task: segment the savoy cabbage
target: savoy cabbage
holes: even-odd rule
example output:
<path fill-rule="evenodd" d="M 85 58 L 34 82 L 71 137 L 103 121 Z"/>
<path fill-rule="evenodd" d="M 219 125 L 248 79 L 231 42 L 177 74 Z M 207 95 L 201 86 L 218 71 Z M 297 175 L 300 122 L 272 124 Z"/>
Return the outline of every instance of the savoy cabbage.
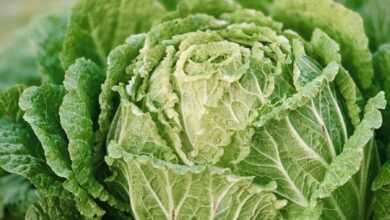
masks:
<path fill-rule="evenodd" d="M 0 182 L 0 198 L 3 219 L 163 219 L 176 220 L 285 219 L 390 219 L 390 166 L 387 148 L 390 113 L 385 110 L 383 121 L 381 112 L 386 107 L 386 92 L 390 92 L 390 54 L 387 9 L 390 3 L 379 0 L 365 2 L 342 1 L 345 6 L 332 0 L 280 0 L 276 1 L 216 0 L 79 0 L 71 9 L 39 18 L 22 36 L 32 42 L 32 55 L 25 59 L 17 42 L 10 50 L 16 53 L 2 53 L 0 64 L 1 87 L 8 87 L 0 93 L 0 166 L 3 171 Z M 27 66 L 11 60 L 30 62 Z M 31 80 L 23 80 L 23 75 L 28 73 Z"/>

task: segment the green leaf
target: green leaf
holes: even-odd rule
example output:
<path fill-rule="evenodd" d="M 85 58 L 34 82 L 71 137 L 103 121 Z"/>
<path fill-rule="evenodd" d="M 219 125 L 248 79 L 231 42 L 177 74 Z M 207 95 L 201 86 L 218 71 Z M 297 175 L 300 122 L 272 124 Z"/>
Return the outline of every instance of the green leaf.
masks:
<path fill-rule="evenodd" d="M 350 8 L 355 9 L 353 10 L 360 8 L 362 6 L 365 1 L 363 0 L 339 0 L 337 1 L 349 7 Z"/>
<path fill-rule="evenodd" d="M 28 220 L 54 220 L 52 219 L 61 220 L 68 220 L 83 219 L 78 213 L 76 209 L 72 200 L 68 200 L 60 197 L 43 197 L 36 203 L 30 206 L 26 214 L 25 219 Z"/>
<path fill-rule="evenodd" d="M 134 0 L 115 0 L 111 1 L 101 0 L 81 0 L 73 8 L 66 35 L 61 57 L 63 67 L 66 69 L 75 62 L 77 58 L 85 57 L 102 66 L 106 66 L 106 59 L 110 51 L 117 46 L 123 43 L 126 38 L 130 35 L 147 31 L 155 21 L 165 14 L 165 8 L 156 0 L 146 0 L 142 1 Z"/>
<path fill-rule="evenodd" d="M 50 167 L 58 176 L 68 178 L 71 172 L 69 156 L 67 150 L 67 143 L 66 136 L 61 127 L 58 113 L 65 91 L 63 87 L 48 84 L 37 87 L 31 87 L 25 90 L 20 98 L 20 107 L 25 113 L 23 117 L 26 122 L 31 126 L 42 145 L 45 155 L 47 163 Z"/>
<path fill-rule="evenodd" d="M 31 87 L 25 90 L 19 100 L 20 106 L 25 112 L 24 117 L 23 117 L 33 129 L 35 133 L 42 145 L 47 163 L 56 174 L 58 176 L 66 178 L 67 180 L 63 185 L 65 189 L 72 193 L 76 202 L 76 206 L 82 215 L 92 218 L 102 216 L 104 213 L 83 188 L 77 182 L 71 169 L 71 163 L 68 152 L 68 143 L 65 132 L 62 129 L 60 122 L 59 109 L 65 94 L 65 89 L 61 86 L 49 84 L 45 84 L 39 87 Z"/>
<path fill-rule="evenodd" d="M 25 177 L 36 187 L 38 191 L 44 195 L 50 195 L 61 196 L 68 199 L 70 195 L 62 188 L 62 183 L 61 178 L 57 177 L 46 164 L 41 147 L 32 130 L 21 118 L 21 112 L 16 103 L 22 91 L 21 87 L 13 87 L 7 91 L 0 93 L 0 100 L 2 100 L 0 115 L 0 166 L 8 172 L 17 174 Z"/>
<path fill-rule="evenodd" d="M 170 39 L 176 35 L 188 33 L 196 31 L 200 29 L 217 29 L 225 26 L 227 24 L 211 16 L 203 14 L 197 14 L 186 17 L 174 19 L 153 27 L 148 33 L 145 41 L 145 45 L 140 56 L 145 56 L 136 67 L 137 69 L 134 70 L 135 74 L 139 74 L 147 78 L 152 70 L 156 67 L 163 57 L 164 53 L 165 47 L 164 45 L 159 45 L 159 43 Z"/>
<path fill-rule="evenodd" d="M 126 72 L 132 76 L 125 90 L 121 82 L 115 89 L 121 93 L 120 106 L 112 123 L 108 140 L 118 141 L 123 150 L 130 154 L 158 159 L 191 167 L 202 164 L 232 168 L 234 175 L 254 176 L 254 183 L 262 185 L 274 180 L 278 182 L 277 194 L 291 202 L 284 210 L 289 219 L 329 217 L 335 219 L 351 219 L 371 213 L 364 208 L 370 201 L 366 188 L 369 183 L 368 177 L 371 173 L 372 155 L 375 150 L 375 144 L 367 144 L 367 156 L 362 159 L 365 164 L 360 170 L 361 181 L 347 177 L 346 184 L 338 185 L 330 197 L 312 199 L 332 163 L 343 151 L 343 147 L 354 127 L 360 123 L 360 93 L 348 72 L 341 65 L 340 46 L 327 34 L 319 29 L 314 32 L 311 42 L 304 41 L 298 34 L 290 30 L 282 31 L 280 23 L 274 22 L 260 13 L 248 10 L 232 10 L 237 6 L 226 4 L 214 11 L 210 9 L 221 3 L 202 8 L 200 4 L 208 1 L 184 1 L 178 6 L 179 11 L 173 18 L 153 28 L 146 36 L 145 44 L 137 58 L 132 61 Z M 163 153 L 173 150 L 179 161 L 172 160 Z M 126 177 L 118 177 L 117 171 L 114 176 L 124 181 Z M 128 185 L 124 182 L 120 184 L 125 190 Z M 201 14 L 191 15 L 200 12 L 207 13 L 215 16 Z M 347 204 L 343 197 L 349 198 Z M 348 212 L 354 208 L 356 212 Z"/>
<path fill-rule="evenodd" d="M 31 204 L 37 200 L 37 195 L 36 191 L 28 181 L 28 180 L 20 176 L 12 174 L 7 174 L 7 175 L 0 177 L 0 219 L 14 219 L 12 220 L 24 219 L 24 216 L 28 208 Z"/>
<path fill-rule="evenodd" d="M 372 189 L 375 191 L 380 189 L 388 185 L 390 185 L 390 163 L 388 162 L 381 167 L 381 170 L 375 180 L 372 185 Z"/>
<path fill-rule="evenodd" d="M 321 75 L 310 82 L 305 86 L 300 89 L 300 91 L 289 98 L 285 100 L 278 106 L 269 106 L 268 108 L 273 110 L 265 114 L 262 114 L 259 118 L 254 124 L 257 127 L 261 127 L 266 124 L 271 120 L 280 120 L 284 118 L 288 113 L 306 105 L 322 91 L 324 87 L 328 86 L 328 83 L 332 82 L 335 78 L 338 72 L 339 66 L 335 63 L 330 63 L 323 71 Z"/>
<path fill-rule="evenodd" d="M 239 5 L 234 1 L 228 0 L 180 0 L 178 5 L 177 6 L 177 10 L 178 14 L 182 17 L 184 17 L 188 15 L 201 13 L 203 14 L 207 14 L 215 16 L 222 15 L 220 14 L 236 11 L 234 10 L 240 9 Z"/>
<path fill-rule="evenodd" d="M 80 213 L 83 216 L 88 218 L 89 219 L 100 219 L 105 213 L 105 211 L 100 207 L 99 206 L 89 194 L 87 190 L 81 187 L 76 178 L 74 174 L 69 177 L 69 179 L 65 181 L 63 185 L 65 189 L 72 193 L 74 197 L 75 205 L 77 209 Z"/>
<path fill-rule="evenodd" d="M 235 0 L 238 2 L 244 7 L 248 8 L 252 8 L 258 10 L 260 10 L 264 12 L 268 12 L 270 6 L 274 0 Z"/>
<path fill-rule="evenodd" d="M 107 161 L 111 167 L 119 175 L 118 180 L 128 193 L 133 213 L 136 219 L 148 219 L 152 218 L 167 219 L 256 219 L 274 219 L 278 216 L 279 209 L 285 205 L 285 201 L 278 201 L 272 192 L 276 186 L 272 184 L 262 187 L 252 183 L 253 177 L 240 177 L 234 176 L 227 170 L 212 167 L 194 166 L 190 167 L 171 164 L 165 161 L 155 160 L 149 157 L 136 156 L 123 151 L 119 145 L 114 144 L 109 146 Z"/>
<path fill-rule="evenodd" d="M 124 82 L 131 76 L 127 76 L 125 72 L 127 67 L 131 62 L 138 54 L 144 43 L 145 37 L 144 33 L 139 35 L 134 35 L 127 39 L 126 44 L 121 45 L 116 48 L 112 51 L 108 57 L 108 64 L 106 74 L 106 78 L 102 86 L 102 90 L 99 96 L 99 102 L 101 111 L 98 118 L 99 126 L 99 130 L 97 135 L 98 141 L 97 139 L 98 144 L 103 145 L 105 144 L 105 138 L 110 126 L 111 121 L 115 112 L 117 105 L 115 102 L 115 97 L 112 88 L 120 82 Z M 97 152 L 102 151 L 98 149 Z"/>
<path fill-rule="evenodd" d="M 44 84 L 38 87 L 17 86 L 0 93 L 0 168 L 21 175 L 31 181 L 41 199 L 28 210 L 27 219 L 276 219 L 369 219 L 374 211 L 377 218 L 386 218 L 389 198 L 389 172 L 386 164 L 372 186 L 376 194 L 374 202 L 369 188 L 378 168 L 379 158 L 374 137 L 382 122 L 380 111 L 385 107 L 385 95 L 381 93 L 370 100 L 363 99 L 380 84 L 387 91 L 388 49 L 385 45 L 374 56 L 375 83 L 371 56 L 361 17 L 332 0 L 305 0 L 253 1 L 215 0 L 142 0 L 80 0 L 73 8 L 65 34 L 66 15 L 50 15 L 42 18 L 31 39 L 37 42 L 38 54 L 34 57 L 44 78 Z M 358 0 L 355 7 L 361 14 L 366 6 Z M 240 7 L 263 8 L 264 13 Z M 384 128 L 380 141 L 386 140 Z M 274 15 L 277 22 L 264 14 Z"/>
<path fill-rule="evenodd" d="M 390 42 L 390 17 L 388 12 L 390 9 L 390 5 L 388 0 L 371 0 L 367 1 L 359 0 L 340 0 L 339 2 L 343 3 L 348 7 L 360 13 L 363 18 L 366 32 L 370 40 L 370 47 L 372 51 L 376 51 L 380 46 L 382 44 Z"/>
<path fill-rule="evenodd" d="M 312 34 L 310 43 L 313 47 L 313 53 L 317 56 L 319 57 L 323 64 L 327 64 L 331 62 L 336 62 L 340 64 L 342 60 L 340 52 L 340 45 L 327 34 L 320 29 L 316 28 L 314 30 Z"/>
<path fill-rule="evenodd" d="M 385 92 L 388 103 L 390 103 L 390 44 L 383 44 L 374 55 L 374 59 L 373 59 L 375 71 L 377 75 L 377 81 Z M 388 133 L 389 133 L 390 125 L 390 110 L 388 107 L 384 112 L 384 122 L 381 133 L 381 138 L 386 142 L 384 143 L 389 143 L 390 139 Z"/>
<path fill-rule="evenodd" d="M 319 28 L 325 32 L 331 37 L 339 43 L 342 57 L 342 63 L 352 75 L 359 86 L 363 89 L 367 89 L 371 86 L 374 74 L 372 67 L 372 57 L 368 47 L 368 41 L 364 29 L 363 20 L 358 14 L 331 0 L 321 0 L 317 1 L 305 0 L 276 0 L 271 8 L 271 14 L 276 19 L 283 22 L 286 26 L 299 33 L 308 40 L 314 28 Z"/>
<path fill-rule="evenodd" d="M 271 28 L 277 32 L 280 33 L 282 30 L 283 24 L 272 19 L 272 18 L 265 15 L 262 12 L 258 11 L 243 9 L 245 10 L 237 10 L 231 13 L 222 15 L 221 18 L 232 23 L 253 23 L 259 26 L 263 26 Z M 264 33 L 264 35 L 268 35 L 271 33 L 267 32 L 269 33 Z M 232 31 L 240 31 L 238 30 L 229 30 Z M 236 35 L 238 34 L 237 32 Z"/>
<path fill-rule="evenodd" d="M 113 140 L 124 148 L 127 152 L 139 155 L 146 155 L 168 161 L 176 161 L 176 156 L 165 140 L 160 136 L 160 132 L 150 113 L 145 113 L 134 104 L 127 100 L 128 97 L 123 87 L 113 88 L 119 91 L 121 98 L 121 103 L 117 115 L 113 121 L 113 128 L 110 132 L 108 142 Z"/>
<path fill-rule="evenodd" d="M 349 117 L 353 125 L 356 126 L 360 121 L 360 117 L 361 109 L 359 104 L 363 98 L 361 94 L 354 81 L 347 70 L 341 67 L 335 81 L 342 96 L 345 102 Z M 341 64 L 341 60 L 340 47 L 338 43 L 327 35 L 326 33 L 319 29 L 314 29 L 310 43 L 311 47 L 311 53 L 315 56 L 319 58 L 323 65 L 325 65 L 331 62 L 336 62 Z"/>
<path fill-rule="evenodd" d="M 159 0 L 166 8 L 172 10 L 176 8 L 177 4 L 180 0 Z"/>
<path fill-rule="evenodd" d="M 383 91 L 375 97 L 369 100 L 365 109 L 364 117 L 355 130 L 353 135 L 348 139 L 343 148 L 343 152 L 335 158 L 330 165 L 326 173 L 318 191 L 317 191 L 315 196 L 322 198 L 329 197 L 331 193 L 339 187 L 345 184 L 354 175 L 360 170 L 362 162 L 364 159 L 364 148 L 374 136 L 374 131 L 381 127 L 382 121 L 381 110 L 385 109 L 386 103 Z"/>
<path fill-rule="evenodd" d="M 259 177 L 254 180 L 261 183 L 275 179 L 279 186 L 276 193 L 291 201 L 295 206 L 299 206 L 304 209 L 309 209 L 312 201 L 310 199 L 329 163 L 341 150 L 342 144 L 347 134 L 344 118 L 340 113 L 340 108 L 329 85 L 338 73 L 338 66 L 335 62 L 330 64 L 322 71 L 308 60 L 304 58 L 299 65 L 302 77 L 309 74 L 318 75 L 312 81 L 301 87 L 297 93 L 286 99 L 278 106 L 269 106 L 270 111 L 261 113 L 255 125 L 257 127 L 251 143 L 251 150 L 248 156 L 235 167 L 235 172 L 241 175 L 251 175 Z M 313 139 L 317 140 L 317 144 L 310 144 Z M 292 208 L 287 208 L 288 212 L 292 212 Z M 306 216 L 309 213 L 301 213 Z"/>
<path fill-rule="evenodd" d="M 369 1 L 365 1 L 364 5 L 359 10 L 363 18 L 366 32 L 369 37 L 370 41 L 370 45 L 373 50 L 379 48 L 382 44 L 386 43 L 390 43 L 390 16 L 388 12 L 390 11 L 390 2 L 387 0 L 371 0 Z"/>
<path fill-rule="evenodd" d="M 250 65 L 250 51 L 236 44 L 229 42 L 220 41 L 218 42 L 201 43 L 188 49 L 184 50 L 180 54 L 176 64 L 176 70 L 173 74 L 178 98 L 180 101 L 178 112 L 180 112 L 183 122 L 183 129 L 187 136 L 192 149 L 186 153 L 189 159 L 196 163 L 217 163 L 223 155 L 225 146 L 229 144 L 236 133 L 250 126 L 252 109 L 260 105 L 259 97 L 256 94 L 256 87 L 251 85 L 251 80 L 256 81 L 253 76 L 243 77 L 248 72 Z M 221 60 L 213 62 L 211 58 L 209 61 L 196 63 L 192 66 L 187 63 L 193 57 L 209 57 Z M 213 74 L 219 70 L 222 74 Z M 212 133 L 202 131 L 215 131 Z M 207 66 L 208 62 L 212 63 Z"/>
<path fill-rule="evenodd" d="M 23 114 L 19 107 L 19 98 L 25 88 L 25 86 L 21 85 L 14 85 L 14 86 L 6 90 L 1 91 L 0 94 L 0 117 L 3 117 L 13 121 L 17 122 L 21 121 L 22 115 Z"/>
<path fill-rule="evenodd" d="M 382 220 L 389 219 L 390 213 L 390 162 L 386 162 L 382 167 L 378 175 L 374 181 L 372 187 L 372 188 L 375 192 L 374 214 L 376 220 Z"/>
<path fill-rule="evenodd" d="M 100 162 L 94 160 L 95 151 L 94 147 L 96 122 L 98 114 L 98 97 L 100 90 L 100 86 L 103 81 L 103 72 L 98 66 L 91 61 L 80 58 L 67 70 L 64 83 L 66 92 L 59 110 L 60 120 L 62 126 L 68 138 L 69 142 L 68 149 L 71 161 L 71 166 L 77 181 L 81 187 L 86 189 L 94 198 L 98 198 L 103 201 L 107 201 L 109 204 L 114 206 L 119 205 L 116 200 L 95 177 L 97 167 Z"/>

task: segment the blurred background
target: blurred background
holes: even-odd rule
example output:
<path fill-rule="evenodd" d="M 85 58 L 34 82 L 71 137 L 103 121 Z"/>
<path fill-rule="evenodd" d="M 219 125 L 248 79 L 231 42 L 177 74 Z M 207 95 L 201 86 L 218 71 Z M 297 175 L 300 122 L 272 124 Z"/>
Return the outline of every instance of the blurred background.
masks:
<path fill-rule="evenodd" d="M 29 23 L 34 15 L 40 14 L 49 10 L 70 4 L 72 0 L 0 0 L 0 42 L 4 43 L 11 39 L 12 33 L 17 29 Z"/>
<path fill-rule="evenodd" d="M 48 50 L 54 50 L 53 43 L 47 43 L 48 38 L 54 39 L 55 43 L 62 40 L 65 29 L 67 17 L 72 0 L 0 0 L 0 90 L 5 89 L 17 83 L 21 83 L 29 85 L 38 84 L 40 80 L 39 73 L 43 72 L 39 69 L 38 62 L 47 62 L 52 63 L 53 61 L 49 59 L 43 60 L 38 57 L 39 53 L 45 53 L 39 49 L 44 47 Z M 48 15 L 56 15 L 51 17 Z"/>

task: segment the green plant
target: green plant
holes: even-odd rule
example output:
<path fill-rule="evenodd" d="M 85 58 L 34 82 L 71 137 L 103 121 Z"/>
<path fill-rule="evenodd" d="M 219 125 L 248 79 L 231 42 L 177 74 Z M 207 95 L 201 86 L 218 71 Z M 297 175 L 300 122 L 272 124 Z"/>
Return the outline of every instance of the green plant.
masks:
<path fill-rule="evenodd" d="M 387 203 L 378 201 L 387 200 L 388 171 L 385 164 L 381 169 L 382 149 L 376 146 L 384 140 L 375 140 L 375 131 L 382 126 L 381 110 L 385 109 L 386 99 L 376 79 L 380 76 L 386 77 L 388 53 L 385 45 L 373 57 L 360 15 L 332 0 L 291 0 L 267 1 L 255 7 L 266 12 L 243 8 L 254 6 L 243 0 L 242 5 L 232 0 L 183 0 L 179 1 L 133 0 L 81 0 L 75 4 L 65 27 L 59 29 L 49 18 L 37 36 L 37 61 L 42 78 L 41 85 L 29 87 L 17 85 L 0 93 L 0 167 L 7 172 L 26 177 L 36 189 L 37 194 L 26 214 L 27 219 L 270 219 L 358 219 L 385 218 Z M 372 189 L 380 192 L 374 196 Z"/>

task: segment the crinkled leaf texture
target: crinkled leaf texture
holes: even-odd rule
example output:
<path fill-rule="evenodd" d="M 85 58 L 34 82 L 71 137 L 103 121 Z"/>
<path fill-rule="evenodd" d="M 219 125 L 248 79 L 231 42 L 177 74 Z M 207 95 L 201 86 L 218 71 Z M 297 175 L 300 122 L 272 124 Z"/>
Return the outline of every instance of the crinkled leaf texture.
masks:
<path fill-rule="evenodd" d="M 275 3 L 271 8 L 271 15 L 276 19 L 281 21 L 288 27 L 300 33 L 304 37 L 308 38 L 311 34 L 314 28 L 318 28 L 322 29 L 338 42 L 341 48 L 340 52 L 343 58 L 342 62 L 352 75 L 359 86 L 363 89 L 369 89 L 372 83 L 373 78 L 372 59 L 368 46 L 368 39 L 364 30 L 363 20 L 358 14 L 331 0 L 310 1 L 306 0 L 283 0 L 281 1 L 275 1 Z"/>
<path fill-rule="evenodd" d="M 237 0 L 243 7 L 252 8 L 258 10 L 260 10 L 264 12 L 268 12 L 270 5 L 272 4 L 274 0 Z"/>
<path fill-rule="evenodd" d="M 90 59 L 100 65 L 106 65 L 106 59 L 110 51 L 125 40 L 129 35 L 143 32 L 148 30 L 154 22 L 164 15 L 166 10 L 162 4 L 156 0 L 114 0 L 110 1 L 102 0 L 80 0 L 73 8 L 66 33 L 61 58 L 63 66 L 66 69 L 76 61 L 76 59 L 82 57 Z"/>
<path fill-rule="evenodd" d="M 100 85 L 103 79 L 103 73 L 99 67 L 91 61 L 80 58 L 67 71 L 64 83 L 66 92 L 59 110 L 59 116 L 61 125 L 69 139 L 68 150 L 71 162 L 71 166 L 74 175 L 70 179 L 74 178 L 78 183 L 83 188 L 93 197 L 107 202 L 114 207 L 121 206 L 115 198 L 107 192 L 103 185 L 97 180 L 95 176 L 98 165 L 94 159 L 94 142 L 95 138 L 94 133 L 94 129 L 97 120 L 98 98 L 100 90 Z M 76 183 L 68 182 L 65 187 L 69 190 Z M 127 208 L 121 205 L 122 210 Z"/>
<path fill-rule="evenodd" d="M 360 13 L 363 18 L 365 26 L 366 32 L 370 40 L 370 47 L 372 51 L 376 51 L 382 44 L 390 42 L 390 16 L 388 12 L 390 9 L 390 0 L 372 0 L 368 1 L 358 0 L 340 0 L 340 2 Z"/>
<path fill-rule="evenodd" d="M 373 206 L 377 217 L 386 216 L 386 203 L 377 203 L 387 200 L 388 170 L 384 166 L 373 186 L 379 193 L 374 204 L 369 189 L 379 161 L 373 134 L 382 124 L 381 111 L 386 103 L 383 92 L 370 99 L 364 99 L 360 89 L 367 90 L 372 85 L 373 71 L 368 43 L 360 16 L 330 0 L 280 0 L 265 4 L 268 12 L 275 20 L 259 11 L 248 9 L 231 0 L 180 0 L 175 11 L 165 14 L 166 8 L 173 9 L 172 1 L 145 1 L 125 0 L 103 1 L 82 0 L 74 6 L 65 35 L 61 31 L 65 21 L 53 19 L 46 23 L 50 31 L 36 35 L 40 40 L 40 68 L 46 79 L 41 86 L 27 88 L 16 86 L 0 94 L 0 165 L 5 171 L 23 176 L 33 184 L 40 197 L 28 210 L 26 219 L 129 219 L 131 215 L 136 219 L 325 219 L 368 219 Z M 386 76 L 386 50 L 382 49 L 375 57 L 375 69 Z M 151 25 L 164 16 L 158 25 Z M 61 49 L 61 66 L 58 56 Z"/>
<path fill-rule="evenodd" d="M 107 161 L 115 170 L 117 174 L 117 180 L 128 194 L 134 217 L 138 219 L 245 219 L 274 219 L 277 215 L 277 210 L 284 206 L 284 202 L 277 200 L 275 196 L 271 193 L 276 185 L 272 184 L 264 187 L 257 186 L 252 182 L 254 178 L 233 176 L 229 171 L 213 167 L 193 166 L 182 166 L 171 164 L 165 161 L 156 160 L 152 158 L 133 155 L 125 152 L 121 147 L 113 143 L 109 147 Z"/>
<path fill-rule="evenodd" d="M 390 159 L 388 153 L 384 156 L 386 161 L 384 165 L 382 166 L 380 171 L 373 184 L 372 188 L 375 192 L 375 206 L 374 204 L 375 219 L 389 219 L 390 217 Z M 379 81 L 387 94 L 387 100 L 390 101 L 389 96 L 390 89 L 389 85 L 390 79 L 390 44 L 385 44 L 380 47 L 374 56 L 374 66 L 377 73 Z M 389 141 L 390 111 L 387 109 L 384 114 L 384 126 L 382 127 L 380 139 L 382 141 L 387 145 L 387 149 L 383 152 L 389 152 Z"/>
<path fill-rule="evenodd" d="M 25 90 L 20 98 L 19 102 L 21 109 L 25 112 L 23 118 L 31 126 L 42 145 L 45 155 L 48 164 L 51 168 L 58 176 L 67 178 L 70 174 L 70 160 L 67 151 L 67 143 L 65 135 L 59 123 L 59 116 L 58 111 L 62 101 L 65 91 L 62 86 L 49 85 L 43 85 L 39 87 L 31 87 Z"/>
<path fill-rule="evenodd" d="M 375 192 L 374 214 L 374 219 L 380 220 L 384 220 L 389 219 L 390 213 L 390 163 L 386 162 L 381 168 L 381 169 L 372 186 L 372 188 Z"/>
<path fill-rule="evenodd" d="M 111 58 L 122 53 L 127 57 L 134 57 L 133 53 L 124 53 L 126 48 L 142 47 L 137 57 L 129 60 L 125 69 L 125 62 L 118 62 L 115 77 L 108 76 L 105 86 L 113 87 L 120 95 L 120 100 L 114 99 L 113 94 L 106 88 L 110 96 L 100 98 L 107 111 L 102 112 L 106 122 L 111 120 L 114 109 L 118 108 L 112 121 L 106 144 L 120 152 L 124 161 L 120 170 L 112 158 L 108 160 L 115 171 L 112 181 L 117 182 L 129 195 L 130 205 L 139 201 L 133 201 L 130 184 L 136 179 L 129 169 L 140 166 L 144 173 L 146 168 L 138 164 L 141 157 L 149 163 L 160 160 L 185 167 L 208 166 L 232 169 L 233 176 L 254 177 L 253 183 L 260 186 L 274 181 L 278 184 L 274 192 L 289 203 L 281 211 L 283 216 L 289 219 L 363 219 L 371 215 L 372 199 L 369 188 L 378 163 L 374 132 L 382 123 L 381 111 L 385 104 L 384 94 L 380 93 L 369 101 L 365 107 L 359 87 L 366 89 L 370 86 L 373 75 L 371 56 L 360 16 L 341 5 L 327 0 L 319 1 L 320 7 L 316 9 L 314 1 L 276 1 L 269 12 L 287 24 L 288 30 L 283 30 L 282 25 L 261 13 L 253 10 L 241 9 L 239 5 L 227 0 L 215 0 L 212 5 L 203 6 L 211 1 L 203 0 L 179 2 L 176 12 L 162 23 L 154 27 L 145 35 L 138 35 L 116 49 Z M 161 216 L 169 216 L 171 206 L 166 206 L 154 192 L 143 191 L 142 195 L 154 197 L 151 202 L 158 203 Z M 154 181 L 162 181 L 158 170 L 148 168 L 148 173 Z M 144 208 L 133 205 L 133 209 Z M 330 16 L 334 11 L 338 16 Z"/>
<path fill-rule="evenodd" d="M 63 91 L 61 88 L 53 85 L 44 85 L 44 86 L 31 88 L 24 93 L 21 101 L 24 108 L 29 110 L 29 115 L 25 115 L 28 120 L 34 128 L 34 131 L 22 118 L 24 112 L 18 107 L 18 101 L 23 91 L 24 87 L 20 86 L 15 86 L 0 94 L 0 152 L 1 154 L 0 165 L 5 171 L 23 176 L 29 180 L 34 185 L 42 199 L 49 199 L 46 197 L 56 197 L 68 201 L 72 203 L 76 202 L 77 208 L 73 206 L 69 206 L 69 212 L 80 213 L 87 217 L 102 216 L 104 213 L 100 209 L 84 190 L 73 180 L 67 180 L 68 184 L 64 186 L 64 179 L 54 173 L 64 173 L 59 164 L 66 164 L 66 160 L 62 161 L 64 157 L 60 149 L 49 148 L 50 138 L 54 138 L 56 144 L 63 142 L 60 135 L 56 137 L 56 123 L 59 124 L 56 120 L 55 114 L 48 116 L 53 110 L 56 111 L 56 107 L 55 103 L 62 100 L 61 94 L 53 91 Z M 34 105 L 41 102 L 47 98 L 53 100 L 53 105 L 41 105 L 41 112 L 38 112 Z M 34 100 L 29 99 L 31 92 L 37 95 Z M 54 89 L 50 95 L 44 93 L 46 90 Z M 48 133 L 46 129 L 53 128 L 53 133 Z M 45 115 L 50 118 L 46 121 L 41 118 Z M 51 147 L 57 147 L 62 146 L 53 144 Z M 60 206 L 55 208 L 61 210 Z M 41 144 L 46 146 L 42 148 Z M 53 202 L 52 206 L 56 205 Z M 69 186 L 71 182 L 73 185 Z"/>
<path fill-rule="evenodd" d="M 97 158 L 102 159 L 99 154 L 103 155 L 104 147 L 103 147 L 106 143 L 105 139 L 110 126 L 111 121 L 113 117 L 115 110 L 118 106 L 115 97 L 115 92 L 112 90 L 114 86 L 118 84 L 119 82 L 128 80 L 130 76 L 126 76 L 125 72 L 128 65 L 129 60 L 133 59 L 138 55 L 139 51 L 144 45 L 145 36 L 144 34 L 134 35 L 128 38 L 125 44 L 119 46 L 112 50 L 108 57 L 108 64 L 106 74 L 106 78 L 102 86 L 102 90 L 99 96 L 100 114 L 99 112 L 98 121 L 99 127 L 97 135 L 97 139 L 98 149 L 95 151 L 98 153 Z"/>
<path fill-rule="evenodd" d="M 27 212 L 25 218 L 27 220 L 54 220 L 52 219 L 61 220 L 69 220 L 74 219 L 72 220 L 83 219 L 79 214 L 74 207 L 74 204 L 72 200 L 68 200 L 60 197 L 46 197 L 41 199 L 30 207 Z"/>
<path fill-rule="evenodd" d="M 78 210 L 85 216 L 102 216 L 104 213 L 91 198 L 86 191 L 78 184 L 72 171 L 70 157 L 68 151 L 68 141 L 60 123 L 59 109 L 65 95 L 65 90 L 62 86 L 58 86 L 53 84 L 45 84 L 39 87 L 32 87 L 25 89 L 19 100 L 20 108 L 25 111 L 23 117 L 26 122 L 28 122 L 41 144 L 47 164 L 56 175 L 68 179 L 63 184 L 64 188 L 73 194 Z"/>
<path fill-rule="evenodd" d="M 43 155 L 40 145 L 33 132 L 26 122 L 21 117 L 21 113 L 17 101 L 23 89 L 21 86 L 15 86 L 5 91 L 0 94 L 0 148 L 0 165 L 5 171 L 17 174 L 25 177 L 31 181 L 34 186 L 44 194 L 62 196 L 65 198 L 69 196 L 67 192 L 62 188 L 60 178 L 55 175 L 46 164 Z"/>

